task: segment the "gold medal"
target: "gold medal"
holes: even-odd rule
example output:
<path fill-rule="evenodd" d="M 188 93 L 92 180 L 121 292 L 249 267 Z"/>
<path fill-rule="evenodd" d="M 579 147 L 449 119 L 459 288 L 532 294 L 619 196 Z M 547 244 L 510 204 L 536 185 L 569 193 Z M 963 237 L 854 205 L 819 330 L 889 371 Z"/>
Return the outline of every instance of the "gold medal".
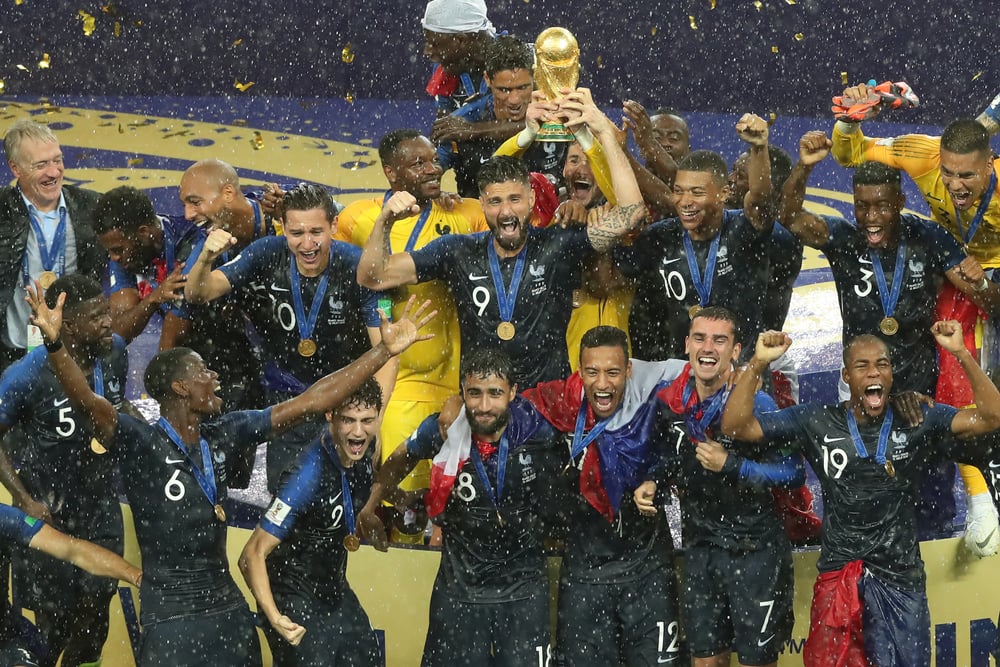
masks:
<path fill-rule="evenodd" d="M 899 322 L 893 317 L 884 317 L 879 324 L 879 329 L 884 335 L 891 336 L 896 334 L 899 329 Z"/>
<path fill-rule="evenodd" d="M 886 460 L 885 465 L 884 463 L 884 468 L 887 474 L 891 478 L 895 478 L 896 472 L 895 468 L 891 460 Z"/>
<path fill-rule="evenodd" d="M 361 543 L 359 538 L 354 534 L 349 534 L 343 539 L 343 544 L 346 550 L 350 552 L 355 552 L 359 550 Z"/>
<path fill-rule="evenodd" d="M 572 293 L 572 308 L 578 308 L 583 305 L 584 295 L 585 295 L 584 290 L 580 289 L 574 289 Z"/>
<path fill-rule="evenodd" d="M 214 504 L 214 510 L 216 518 L 221 522 L 225 523 L 227 517 L 224 509 L 221 504 Z"/>
<path fill-rule="evenodd" d="M 517 331 L 511 322 L 503 321 L 497 327 L 497 332 L 498 336 L 501 340 L 508 341 L 512 339 Z"/>
<path fill-rule="evenodd" d="M 107 449 L 95 438 L 92 438 L 90 445 L 92 452 L 98 455 L 103 455 L 107 453 Z"/>
<path fill-rule="evenodd" d="M 299 341 L 297 348 L 297 350 L 300 356 L 308 358 L 313 356 L 317 350 L 317 345 L 312 339 L 304 339 Z"/>
<path fill-rule="evenodd" d="M 694 305 L 689 308 L 689 316 L 692 320 L 701 312 L 702 308 L 700 305 Z"/>
<path fill-rule="evenodd" d="M 38 281 L 42 288 L 47 290 L 56 280 L 58 276 L 52 271 L 44 271 L 39 275 Z"/>

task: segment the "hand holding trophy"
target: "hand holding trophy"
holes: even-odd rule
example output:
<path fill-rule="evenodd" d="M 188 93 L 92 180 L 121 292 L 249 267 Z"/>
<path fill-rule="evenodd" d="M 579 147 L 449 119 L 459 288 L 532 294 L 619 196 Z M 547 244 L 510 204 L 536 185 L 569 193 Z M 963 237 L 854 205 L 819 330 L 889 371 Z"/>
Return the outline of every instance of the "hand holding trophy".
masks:
<path fill-rule="evenodd" d="M 563 96 L 563 90 L 576 90 L 578 84 L 580 64 L 579 60 L 580 52 L 577 40 L 567 29 L 559 27 L 551 27 L 540 33 L 535 43 L 536 62 L 534 72 L 534 78 L 537 88 L 543 93 L 549 102 L 557 103 Z M 569 142 L 576 141 L 573 133 L 561 123 L 552 121 L 544 122 L 535 140 L 541 142 Z"/>

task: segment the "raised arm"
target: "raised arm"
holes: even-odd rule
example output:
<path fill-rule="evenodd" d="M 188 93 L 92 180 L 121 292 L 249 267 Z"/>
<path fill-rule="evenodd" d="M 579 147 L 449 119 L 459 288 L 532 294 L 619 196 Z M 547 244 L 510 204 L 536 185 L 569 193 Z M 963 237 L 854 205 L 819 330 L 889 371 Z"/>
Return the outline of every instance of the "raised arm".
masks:
<path fill-rule="evenodd" d="M 757 115 L 748 113 L 743 115 L 736 125 L 737 134 L 750 145 L 747 166 L 749 189 L 744 199 L 744 213 L 756 230 L 769 230 L 773 224 L 774 218 L 768 145 L 769 129 L 766 121 Z"/>
<path fill-rule="evenodd" d="M 1000 95 L 999 93 L 976 119 L 981 124 L 986 128 L 990 135 L 994 135 L 1000 132 Z"/>
<path fill-rule="evenodd" d="M 779 218 L 779 222 L 806 245 L 815 248 L 821 248 L 826 245 L 829 233 L 828 226 L 822 218 L 804 210 L 803 206 L 808 178 L 814 167 L 828 155 L 832 144 L 822 131 L 809 131 L 799 141 L 799 159 L 782 188 L 782 197 Z"/>
<path fill-rule="evenodd" d="M 61 560 L 67 561 L 96 576 L 107 577 L 128 582 L 138 587 L 141 583 L 142 571 L 111 551 L 87 541 L 69 536 L 46 524 L 30 541 L 29 546 Z"/>
<path fill-rule="evenodd" d="M 354 392 L 366 380 L 373 375 L 392 358 L 400 354 L 414 343 L 432 338 L 433 334 L 419 334 L 420 330 L 437 315 L 437 310 L 427 313 L 431 301 L 426 301 L 410 315 L 416 298 L 412 295 L 396 322 L 390 323 L 383 312 L 379 310 L 381 319 L 381 341 L 349 365 L 320 379 L 300 395 L 274 406 L 271 413 L 272 432 L 281 433 L 310 417 L 318 417 L 335 408 Z"/>
<path fill-rule="evenodd" d="M 416 266 L 410 254 L 406 252 L 394 254 L 390 251 L 389 242 L 391 227 L 396 221 L 419 213 L 420 209 L 414 196 L 407 192 L 396 192 L 387 201 L 376 219 L 371 233 L 365 245 L 358 265 L 357 274 L 358 283 L 365 287 L 373 290 L 382 291 L 404 285 L 417 283 Z"/>
<path fill-rule="evenodd" d="M 965 346 L 961 325 L 956 320 L 934 322 L 931 329 L 936 341 L 942 348 L 956 357 L 970 382 L 976 407 L 972 409 L 959 410 L 954 417 L 951 425 L 953 433 L 957 436 L 966 438 L 984 434 L 1000 428 L 1000 392 Z"/>
<path fill-rule="evenodd" d="M 229 280 L 222 271 L 212 269 L 214 261 L 228 249 L 236 244 L 237 239 L 224 229 L 214 229 L 207 237 L 201 251 L 188 272 L 185 288 L 185 296 L 190 303 L 201 304 L 209 302 L 229 293 L 231 289 Z"/>
<path fill-rule="evenodd" d="M 111 293 L 109 300 L 112 317 L 112 330 L 129 342 L 142 333 L 151 318 L 163 304 L 177 301 L 184 296 L 186 277 L 183 273 L 183 265 L 178 263 L 146 298 L 140 298 L 138 290 L 134 288 L 119 289 Z"/>
<path fill-rule="evenodd" d="M 761 425 L 753 413 L 755 393 L 764 373 L 769 371 L 770 364 L 784 353 L 791 344 L 791 338 L 782 332 L 768 331 L 759 334 L 754 354 L 747 366 L 734 386 L 722 416 L 721 428 L 724 433 L 737 440 L 752 442 L 761 441 L 764 437 Z"/>
<path fill-rule="evenodd" d="M 967 256 L 956 266 L 946 271 L 945 276 L 956 288 L 967 296 L 978 306 L 993 317 L 1000 315 L 1000 285 L 987 278 L 985 271 L 979 262 L 973 256 Z"/>
<path fill-rule="evenodd" d="M 93 392 L 83 372 L 75 362 L 59 339 L 65 293 L 59 296 L 55 308 L 49 309 L 42 296 L 41 286 L 36 281 L 35 286 L 28 286 L 26 299 L 32 310 L 31 322 L 40 328 L 48 353 L 48 361 L 74 411 L 87 419 L 90 432 L 106 447 L 111 448 L 118 420 L 118 414 L 113 405 L 103 397 Z"/>
<path fill-rule="evenodd" d="M 239 567 L 257 603 L 259 611 L 263 613 L 273 628 L 287 641 L 294 646 L 299 645 L 307 629 L 296 623 L 279 611 L 273 596 L 270 580 L 266 565 L 267 556 L 282 542 L 276 537 L 257 526 L 244 548 L 239 559 Z"/>
<path fill-rule="evenodd" d="M 641 104 L 633 100 L 627 100 L 623 103 L 624 125 L 626 129 L 630 129 L 651 176 L 664 183 L 668 188 L 672 188 L 677 169 L 677 163 L 671 154 L 657 140 L 655 131 L 648 113 Z"/>

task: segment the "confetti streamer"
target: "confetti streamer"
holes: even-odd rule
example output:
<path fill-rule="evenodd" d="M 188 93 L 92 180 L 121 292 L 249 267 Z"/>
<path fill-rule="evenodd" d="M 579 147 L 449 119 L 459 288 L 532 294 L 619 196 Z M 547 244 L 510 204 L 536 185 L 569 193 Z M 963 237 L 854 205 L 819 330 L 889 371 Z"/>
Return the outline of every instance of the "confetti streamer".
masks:
<path fill-rule="evenodd" d="M 251 140 L 254 150 L 259 150 L 263 149 L 264 145 L 264 141 L 261 132 L 255 130 L 252 140 Z"/>
<path fill-rule="evenodd" d="M 352 64 L 355 58 L 355 53 L 353 49 L 352 45 L 349 41 L 343 48 L 341 53 L 341 57 L 342 61 L 346 64 Z"/>
<path fill-rule="evenodd" d="M 245 83 L 241 83 L 238 79 L 236 79 L 234 85 L 235 88 L 241 92 L 245 92 L 251 87 L 255 85 L 255 81 L 250 81 Z"/>
<path fill-rule="evenodd" d="M 92 36 L 96 28 L 96 18 L 92 15 L 82 10 L 78 10 L 78 17 L 82 20 L 83 26 L 83 32 L 85 36 Z"/>
<path fill-rule="evenodd" d="M 132 158 L 127 160 L 127 167 L 134 167 L 143 165 L 144 160 L 143 158 Z"/>
<path fill-rule="evenodd" d="M 691 15 L 689 15 L 689 24 L 691 29 L 694 30 L 698 30 L 698 25 L 695 16 Z"/>
<path fill-rule="evenodd" d="M 41 60 L 38 64 L 38 69 L 49 69 L 51 64 L 50 54 L 44 52 Z"/>

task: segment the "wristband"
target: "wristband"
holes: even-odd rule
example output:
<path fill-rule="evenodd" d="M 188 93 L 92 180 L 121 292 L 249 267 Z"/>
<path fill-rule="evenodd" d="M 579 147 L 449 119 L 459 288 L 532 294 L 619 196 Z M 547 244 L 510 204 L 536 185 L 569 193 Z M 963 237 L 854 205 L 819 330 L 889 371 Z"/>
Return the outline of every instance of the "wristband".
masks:
<path fill-rule="evenodd" d="M 62 349 L 63 345 L 61 338 L 53 342 L 45 342 L 44 346 L 48 353 L 54 353 Z"/>
<path fill-rule="evenodd" d="M 531 146 L 534 142 L 537 133 L 529 126 L 527 124 L 526 127 L 517 134 L 517 144 L 520 149 L 525 149 Z"/>
<path fill-rule="evenodd" d="M 582 150 L 585 152 L 589 151 L 592 147 L 595 141 L 594 136 L 589 128 L 584 126 L 580 129 L 575 131 L 574 135 Z"/>

